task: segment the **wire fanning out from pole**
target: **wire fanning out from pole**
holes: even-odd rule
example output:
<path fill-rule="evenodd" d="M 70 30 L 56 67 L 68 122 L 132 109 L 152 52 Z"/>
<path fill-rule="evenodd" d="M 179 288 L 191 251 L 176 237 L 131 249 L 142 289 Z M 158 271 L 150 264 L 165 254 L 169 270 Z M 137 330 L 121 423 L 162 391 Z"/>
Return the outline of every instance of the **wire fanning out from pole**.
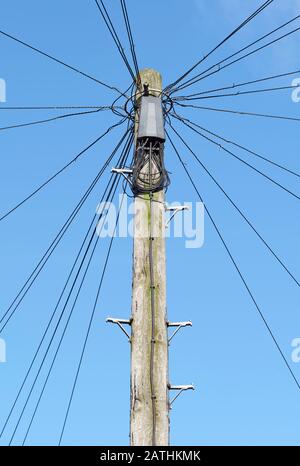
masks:
<path fill-rule="evenodd" d="M 124 51 L 124 49 L 115 28 L 112 22 L 109 14 L 102 0 L 95 0 L 96 5 L 113 39 L 122 58 L 134 82 L 136 79 L 134 73 Z"/>
<path fill-rule="evenodd" d="M 282 350 L 273 332 L 262 311 L 255 298 L 253 293 L 250 288 L 247 282 L 229 248 L 222 234 L 205 202 L 196 185 L 184 162 L 172 140 L 167 131 L 167 136 L 170 143 L 190 181 L 200 200 L 203 204 L 206 212 L 230 259 L 240 278 L 258 313 L 274 343 L 284 363 L 297 386 L 300 391 L 300 384 L 292 368 Z"/>
<path fill-rule="evenodd" d="M 129 18 L 126 2 L 125 0 L 120 0 L 120 2 L 122 10 L 126 28 L 130 46 L 132 56 L 137 80 L 139 79 L 139 67 L 135 49 L 135 45 L 134 43 L 132 31 Z"/>
<path fill-rule="evenodd" d="M 99 240 L 99 236 L 95 234 L 97 226 L 95 223 L 98 214 L 94 214 L 93 218 L 83 242 L 62 292 L 40 343 L 36 352 L 32 363 L 21 386 L 16 399 L 12 407 L 8 417 L 2 430 L 2 434 L 9 420 L 31 370 L 34 362 L 41 348 L 46 335 L 50 328 L 50 325 L 55 316 L 69 281 L 79 258 L 84 245 L 89 234 L 90 237 L 86 249 L 66 299 L 65 303 L 57 321 L 53 332 L 34 380 L 21 413 L 19 417 L 12 436 L 10 440 L 10 445 L 13 440 L 34 388 L 54 340 L 55 335 L 58 333 L 62 318 L 66 311 L 68 303 L 71 297 L 83 266 L 93 242 L 95 242 L 79 286 L 73 305 L 71 309 L 53 359 L 45 381 L 39 398 L 28 428 L 24 441 L 25 442 L 43 394 L 50 375 L 60 347 L 72 315 L 87 273 L 97 245 Z M 101 200 L 106 196 L 106 202 L 111 201 L 115 194 L 118 185 L 117 178 L 111 175 L 109 184 L 111 184 L 108 194 L 106 194 L 108 185 Z M 124 163 L 128 156 L 129 150 L 133 140 L 132 131 L 126 143 L 125 152 L 123 151 L 118 163 Z M 112 154 L 114 156 L 128 132 L 128 130 L 116 147 Z"/>
<path fill-rule="evenodd" d="M 167 91 L 174 90 L 174 87 L 177 91 L 181 87 L 183 87 L 186 83 L 181 86 L 176 86 L 205 60 L 217 50 L 243 28 L 273 2 L 273 0 L 267 0 L 245 20 L 216 46 L 200 60 L 190 68 L 181 76 L 174 82 L 166 88 Z M 191 80 L 187 81 L 188 82 Z"/>
<path fill-rule="evenodd" d="M 32 126 L 40 124 L 46 123 L 76 116 L 80 116 L 84 115 L 97 113 L 104 110 L 114 110 L 113 107 L 108 107 L 104 108 L 100 108 L 84 112 L 70 113 L 49 118 L 25 123 L 18 124 L 2 127 L 0 127 L 0 131 L 2 131 L 10 129 L 14 129 L 24 127 Z"/>
<path fill-rule="evenodd" d="M 6 218 L 33 197 L 46 186 L 75 162 L 86 152 L 103 138 L 112 130 L 117 127 L 124 123 L 124 118 L 117 123 L 108 128 L 108 129 L 85 148 L 81 151 L 69 162 L 63 167 L 44 182 L 30 194 L 21 201 L 7 212 L 0 217 L 0 222 Z"/>
<path fill-rule="evenodd" d="M 258 237 L 277 261 L 288 274 L 296 284 L 300 288 L 300 283 L 295 276 L 284 263 L 275 252 L 269 245 L 250 221 L 242 211 L 222 187 L 220 184 L 207 168 L 197 155 L 186 142 L 174 127 L 170 124 L 171 128 L 200 165 L 218 187 L 228 200 L 229 201 Z"/>
<path fill-rule="evenodd" d="M 300 15 L 297 15 L 290 20 L 284 23 L 280 26 L 272 30 L 268 33 L 260 37 L 246 46 L 240 49 L 234 53 L 207 68 L 196 76 L 188 81 L 183 85 L 171 91 L 171 95 L 172 94 L 197 83 L 210 76 L 214 75 L 222 70 L 227 68 L 256 53 L 286 38 L 299 31 L 299 28 L 294 29 L 275 39 L 237 58 L 226 64 L 224 63 L 234 57 L 235 57 L 244 51 L 247 50 L 253 46 L 279 31 L 300 18 Z"/>
<path fill-rule="evenodd" d="M 16 42 L 46 57 L 55 62 L 60 64 L 85 77 L 109 89 L 117 92 L 118 94 L 123 95 L 123 94 L 120 90 L 113 86 L 109 85 L 90 75 L 86 73 L 81 71 L 73 66 L 69 65 L 61 60 L 56 58 L 45 52 L 23 41 L 22 40 L 11 35 L 2 30 L 0 30 L 0 34 L 1 34 L 6 37 L 11 39 Z"/>
<path fill-rule="evenodd" d="M 230 145 L 232 145 L 270 164 L 288 173 L 300 178 L 300 174 L 289 168 L 270 159 L 244 146 L 226 138 L 221 136 L 215 132 L 211 131 L 188 119 L 183 117 L 177 113 L 174 113 L 172 116 L 179 120 L 184 121 L 215 137 Z"/>
<path fill-rule="evenodd" d="M 295 198 L 295 199 L 300 200 L 300 196 L 295 193 L 278 182 L 262 171 L 258 169 L 254 166 L 237 155 L 230 150 L 229 150 L 221 144 L 207 136 L 195 128 L 185 121 L 181 120 L 183 124 L 198 134 L 204 139 L 208 141 L 221 149 L 225 153 L 231 156 L 242 163 L 255 172 L 259 174 L 266 179 L 281 189 Z"/>

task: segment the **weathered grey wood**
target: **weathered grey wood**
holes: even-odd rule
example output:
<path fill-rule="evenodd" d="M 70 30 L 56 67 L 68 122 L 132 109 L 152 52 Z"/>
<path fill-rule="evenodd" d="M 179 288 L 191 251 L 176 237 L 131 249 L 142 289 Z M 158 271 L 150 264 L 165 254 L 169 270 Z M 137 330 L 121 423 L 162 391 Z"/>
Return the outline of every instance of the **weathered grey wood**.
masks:
<path fill-rule="evenodd" d="M 150 224 L 150 200 L 148 195 L 135 197 L 135 214 L 133 260 L 132 313 L 131 364 L 131 404 L 130 437 L 132 446 L 153 446 L 153 417 L 150 374 L 151 354 L 152 316 L 150 281 L 149 248 Z M 155 400 L 155 445 L 169 445 L 169 404 L 168 381 L 168 347 L 166 301 L 166 268 L 165 237 L 165 223 L 164 190 L 154 194 L 152 205 L 153 243 L 153 269 L 155 289 L 155 333 L 153 377 Z M 161 96 L 162 82 L 160 74 L 150 68 L 140 72 L 140 81 L 136 99 L 138 103 L 144 84 L 149 84 L 150 95 Z M 136 120 L 136 130 L 138 123 L 138 114 Z"/>

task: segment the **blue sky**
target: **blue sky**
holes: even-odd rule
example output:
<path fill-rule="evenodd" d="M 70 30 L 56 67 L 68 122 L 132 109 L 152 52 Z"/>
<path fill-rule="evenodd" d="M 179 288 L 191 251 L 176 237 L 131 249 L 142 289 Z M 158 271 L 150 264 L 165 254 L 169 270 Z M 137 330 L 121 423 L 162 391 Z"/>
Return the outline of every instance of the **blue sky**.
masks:
<path fill-rule="evenodd" d="M 195 383 L 197 390 L 178 398 L 171 413 L 171 445 L 299 445 L 300 394 L 210 223 L 206 217 L 204 246 L 200 249 L 185 249 L 183 239 L 168 239 L 168 311 L 170 320 L 193 320 L 193 327 L 181 332 L 170 347 L 170 381 L 175 384 Z M 129 345 L 117 329 L 105 325 L 107 315 L 130 316 L 132 239 L 116 239 L 64 436 L 64 445 L 127 445 L 129 429 Z M 175 79 L 216 44 L 257 7 L 262 1 L 212 0 L 170 0 L 146 2 L 127 0 L 140 67 L 153 67 L 162 73 L 165 85 Z M 121 89 L 129 87 L 130 79 L 92 0 L 76 2 L 70 0 L 46 2 L 1 1 L 1 29 Z M 0 316 L 4 312 L 71 211 L 122 134 L 121 128 L 109 135 L 37 196 L 0 224 L 1 275 Z M 233 209 L 180 142 L 176 143 L 205 200 L 243 272 L 291 367 L 300 381 L 300 364 L 293 363 L 291 341 L 300 336 L 299 289 Z M 26 128 L 1 131 L 1 214 L 6 211 L 67 162 L 118 119 L 110 113 L 99 113 Z M 300 275 L 299 246 L 299 201 L 179 124 L 177 128 L 209 169 L 298 279 Z M 0 364 L 1 388 L 0 427 L 5 420 L 34 353 L 107 180 L 107 173 L 3 334 L 7 345 L 7 364 Z M 7 84 L 7 103 L 0 106 L 81 105 L 110 105 L 116 95 L 112 92 L 0 35 L 1 77 Z M 31 445 L 57 444 L 108 243 L 105 239 L 98 250 L 27 441 Z M 265 119 L 185 109 L 181 114 L 208 128 L 300 173 L 298 122 Z M 299 69 L 298 33 L 194 86 L 193 92 Z M 207 67 L 300 13 L 300 1 L 276 0 L 271 6 L 209 59 Z M 231 109 L 299 117 L 300 103 L 294 104 L 288 91 L 220 99 L 212 105 Z M 197 201 L 196 196 L 168 143 L 165 149 L 166 166 L 172 174 L 167 201 Z M 300 190 L 297 178 L 237 150 L 239 155 L 300 196 Z M 53 116 L 53 111 L 3 111 L 0 115 L 1 127 Z M 15 445 L 22 442 L 45 374 L 45 370 L 14 439 Z M 29 387 L 29 383 L 0 443 L 8 444 Z M 108 6 L 124 43 L 126 38 L 118 1 Z M 290 86 L 292 78 L 283 78 L 274 85 Z"/>

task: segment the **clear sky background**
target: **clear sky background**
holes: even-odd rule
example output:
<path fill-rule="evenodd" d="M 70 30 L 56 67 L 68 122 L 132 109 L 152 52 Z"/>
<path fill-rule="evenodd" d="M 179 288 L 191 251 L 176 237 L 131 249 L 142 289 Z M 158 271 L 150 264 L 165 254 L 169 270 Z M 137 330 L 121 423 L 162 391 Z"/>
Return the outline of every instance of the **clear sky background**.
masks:
<path fill-rule="evenodd" d="M 170 381 L 174 384 L 195 383 L 196 391 L 180 396 L 171 412 L 171 445 L 299 445 L 300 393 L 210 223 L 206 217 L 204 246 L 200 249 L 186 249 L 184 239 L 168 239 L 168 312 L 170 320 L 193 320 L 193 326 L 179 333 L 170 346 Z M 108 315 L 127 318 L 130 314 L 132 241 L 116 238 L 62 444 L 81 445 L 127 445 L 129 430 L 129 345 L 118 329 L 104 324 Z M 263 2 L 259 1 L 217 0 L 157 0 L 147 1 L 127 0 L 140 67 L 153 67 L 162 73 L 166 86 L 214 46 Z M 1 29 L 26 41 L 120 89 L 127 89 L 130 78 L 92 0 L 42 2 L 35 0 L 1 0 Z M 0 309 L 2 315 L 90 183 L 102 162 L 111 152 L 123 130 L 118 128 L 32 200 L 0 223 L 1 278 Z M 235 257 L 299 382 L 300 364 L 293 363 L 291 341 L 300 335 L 299 288 L 274 259 L 182 145 L 177 141 L 178 148 Z M 76 155 L 118 118 L 109 112 L 61 120 L 43 125 L 0 131 L 0 169 L 1 213 L 5 212 Z M 0 364 L 0 428 L 5 421 L 52 311 L 107 180 L 105 176 L 2 335 L 7 344 L 7 364 Z M 177 128 L 222 185 L 298 279 L 300 279 L 299 240 L 300 228 L 299 201 L 179 124 Z M 0 35 L 0 76 L 7 81 L 7 103 L 0 106 L 81 105 L 110 105 L 116 94 Z M 27 441 L 29 445 L 55 445 L 58 441 L 108 244 L 105 240 L 99 247 Z M 267 119 L 183 109 L 181 114 L 300 173 L 299 122 Z M 300 69 L 298 33 L 194 86 L 194 92 Z M 300 2 L 293 0 L 276 0 L 271 6 L 209 59 L 207 67 L 300 13 Z M 292 101 L 291 90 L 263 94 L 231 97 L 207 102 L 210 106 L 299 117 L 300 104 Z M 167 201 L 197 201 L 196 195 L 167 143 L 165 155 L 172 182 L 167 194 Z M 239 155 L 300 196 L 299 179 L 237 150 Z M 54 111 L 1 111 L 0 127 L 54 116 Z M 52 351 L 14 438 L 13 444 L 21 444 L 54 351 Z M 3 445 L 9 442 L 31 384 L 31 377 L 1 440 Z M 125 44 L 126 38 L 119 1 L 107 2 L 114 22 Z M 271 85 L 290 86 L 293 78 L 282 78 Z M 296 21 L 287 31 L 300 25 Z"/>

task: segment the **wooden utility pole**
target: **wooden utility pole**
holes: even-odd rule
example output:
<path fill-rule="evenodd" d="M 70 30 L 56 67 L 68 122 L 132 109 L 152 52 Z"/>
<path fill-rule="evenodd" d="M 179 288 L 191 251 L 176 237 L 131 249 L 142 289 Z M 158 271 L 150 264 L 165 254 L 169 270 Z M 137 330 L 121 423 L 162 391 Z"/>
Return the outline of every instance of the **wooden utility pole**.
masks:
<path fill-rule="evenodd" d="M 131 404 L 130 437 L 132 446 L 169 445 L 169 401 L 168 378 L 168 345 L 166 299 L 166 264 L 165 241 L 165 197 L 164 188 L 156 192 L 135 195 L 134 245 L 133 250 L 132 320 L 131 325 Z M 147 89 L 147 95 L 162 98 L 162 79 L 159 73 L 151 69 L 140 70 L 136 96 L 136 141 L 139 122 L 139 110 L 142 93 Z M 151 164 L 144 170 L 150 170 L 151 178 Z"/>

